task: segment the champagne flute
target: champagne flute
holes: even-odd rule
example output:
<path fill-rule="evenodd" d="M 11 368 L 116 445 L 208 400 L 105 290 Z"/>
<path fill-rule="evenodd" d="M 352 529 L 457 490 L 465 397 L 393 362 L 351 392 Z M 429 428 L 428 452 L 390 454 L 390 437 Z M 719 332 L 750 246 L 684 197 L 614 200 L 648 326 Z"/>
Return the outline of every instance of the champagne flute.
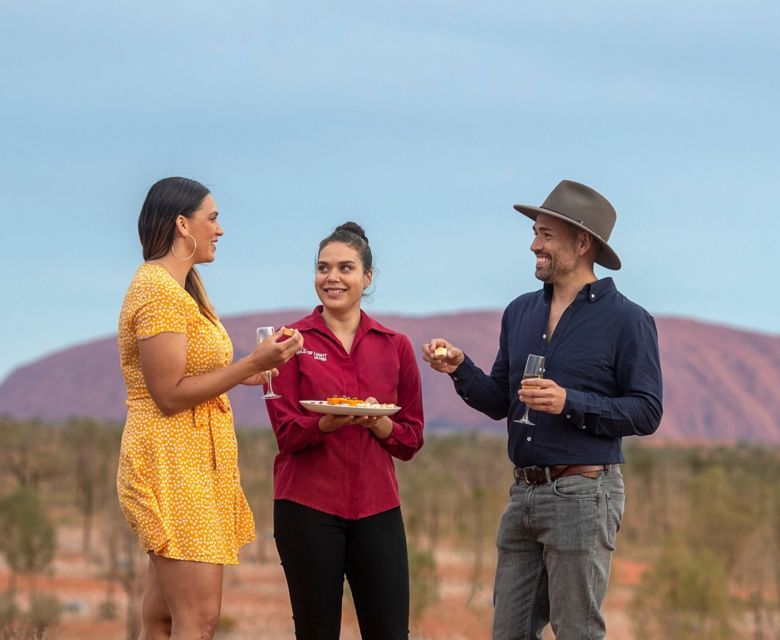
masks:
<path fill-rule="evenodd" d="M 256 342 L 258 346 L 266 339 L 272 336 L 275 332 L 274 326 L 264 326 L 256 328 Z M 276 399 L 282 397 L 278 394 L 274 393 L 272 386 L 272 378 L 270 370 L 265 372 L 268 382 L 268 392 L 261 396 L 265 399 Z"/>
<path fill-rule="evenodd" d="M 523 376 L 523 379 L 535 378 L 539 378 L 543 377 L 544 371 L 544 364 L 545 360 L 544 356 L 529 354 L 527 360 Z M 512 421 L 516 423 L 525 424 L 534 426 L 534 423 L 529 420 L 529 408 L 526 403 L 524 414 L 522 418 Z"/>

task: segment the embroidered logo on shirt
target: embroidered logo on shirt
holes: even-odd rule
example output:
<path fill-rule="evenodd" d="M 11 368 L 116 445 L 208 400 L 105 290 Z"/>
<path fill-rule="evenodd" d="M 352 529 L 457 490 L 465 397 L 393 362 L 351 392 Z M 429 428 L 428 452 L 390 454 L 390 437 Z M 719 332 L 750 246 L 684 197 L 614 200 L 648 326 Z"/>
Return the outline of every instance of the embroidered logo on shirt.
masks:
<path fill-rule="evenodd" d="M 298 355 L 310 355 L 316 360 L 324 362 L 327 362 L 327 353 L 323 353 L 317 352 L 304 348 L 302 348 L 298 353 Z"/>

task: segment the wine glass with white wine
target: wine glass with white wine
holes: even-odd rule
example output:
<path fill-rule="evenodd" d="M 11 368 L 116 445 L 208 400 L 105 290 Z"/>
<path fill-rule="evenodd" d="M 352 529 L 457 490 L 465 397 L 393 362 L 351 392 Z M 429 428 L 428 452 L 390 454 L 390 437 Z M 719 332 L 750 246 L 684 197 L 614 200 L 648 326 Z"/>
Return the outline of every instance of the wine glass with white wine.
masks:
<path fill-rule="evenodd" d="M 543 377 L 545 360 L 544 356 L 529 354 L 527 359 L 523 376 L 523 380 L 533 378 L 539 378 Z M 534 426 L 535 423 L 531 422 L 529 418 L 529 408 L 526 403 L 524 414 L 522 418 L 512 421 L 516 423 L 525 424 Z"/>
<path fill-rule="evenodd" d="M 275 331 L 274 326 L 264 326 L 256 328 L 256 343 L 259 345 L 268 338 L 274 335 Z M 270 371 L 265 372 L 268 382 L 268 390 L 262 397 L 265 399 L 276 399 L 281 397 L 281 395 L 274 393 L 272 386 L 272 376 Z"/>

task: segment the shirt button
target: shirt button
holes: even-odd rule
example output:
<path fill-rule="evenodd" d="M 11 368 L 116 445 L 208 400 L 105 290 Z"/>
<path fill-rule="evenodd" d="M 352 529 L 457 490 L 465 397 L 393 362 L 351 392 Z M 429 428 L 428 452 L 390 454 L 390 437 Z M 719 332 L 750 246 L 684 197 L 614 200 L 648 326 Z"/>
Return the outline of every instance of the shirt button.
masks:
<path fill-rule="evenodd" d="M 469 396 L 464 396 L 465 401 L 466 400 L 469 400 L 470 399 Z"/>
<path fill-rule="evenodd" d="M 585 429 L 586 427 L 587 426 L 583 425 L 582 424 L 581 429 Z"/>
<path fill-rule="evenodd" d="M 591 300 L 595 299 L 596 296 L 594 295 L 596 294 L 592 294 L 592 292 L 590 296 Z"/>
<path fill-rule="evenodd" d="M 570 414 L 566 414 L 566 419 L 571 419 L 571 415 Z"/>
<path fill-rule="evenodd" d="M 546 340 L 547 339 L 547 335 L 545 334 L 543 334 L 542 338 Z"/>
<path fill-rule="evenodd" d="M 525 439 L 530 442 L 532 439 L 533 438 L 529 436 Z"/>

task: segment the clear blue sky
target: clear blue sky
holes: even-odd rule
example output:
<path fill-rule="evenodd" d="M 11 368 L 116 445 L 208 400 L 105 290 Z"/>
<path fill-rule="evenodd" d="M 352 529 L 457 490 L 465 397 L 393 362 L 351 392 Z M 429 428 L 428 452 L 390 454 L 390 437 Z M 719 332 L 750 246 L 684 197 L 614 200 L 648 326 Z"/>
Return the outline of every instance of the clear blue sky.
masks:
<path fill-rule="evenodd" d="M 351 217 L 365 225 L 380 269 L 369 311 L 421 314 L 472 308 L 501 308 L 519 293 L 538 287 L 532 276 L 530 221 L 512 210 L 514 202 L 539 204 L 562 177 L 589 183 L 614 202 L 619 218 L 611 241 L 625 267 L 614 275 L 620 289 L 655 314 L 671 314 L 779 333 L 778 266 L 780 155 L 779 10 L 777 2 L 594 1 L 590 2 L 403 2 L 199 2 L 5 0 L 0 5 L 0 181 L 3 205 L 1 379 L 15 367 L 55 350 L 114 332 L 122 296 L 141 258 L 135 226 L 145 191 L 158 178 L 175 174 L 199 179 L 212 188 L 226 233 L 215 263 L 202 271 L 221 315 L 280 308 L 310 308 L 316 301 L 311 285 L 316 244 L 335 225 Z"/>

